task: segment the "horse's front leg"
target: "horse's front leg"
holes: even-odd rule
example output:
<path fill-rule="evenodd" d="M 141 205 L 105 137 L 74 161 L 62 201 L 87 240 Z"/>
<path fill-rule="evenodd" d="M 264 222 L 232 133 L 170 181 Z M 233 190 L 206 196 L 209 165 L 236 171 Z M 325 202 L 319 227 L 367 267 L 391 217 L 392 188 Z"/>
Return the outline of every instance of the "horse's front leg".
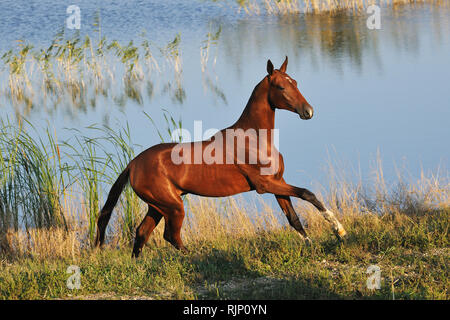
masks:
<path fill-rule="evenodd" d="M 304 239 L 309 243 L 311 242 L 300 220 L 293 207 L 289 196 L 283 196 L 275 195 L 276 199 L 282 210 L 286 216 L 290 225 L 298 232 L 299 232 L 303 239 Z"/>
<path fill-rule="evenodd" d="M 326 220 L 332 224 L 333 230 L 339 240 L 342 240 L 346 234 L 346 232 L 342 225 L 337 219 L 332 211 L 328 210 L 316 197 L 312 192 L 306 189 L 290 185 L 285 183 L 283 179 L 279 180 L 269 176 L 259 176 L 253 184 L 255 189 L 259 193 L 272 193 L 278 196 L 282 196 L 286 197 L 292 196 L 300 198 L 311 203 L 319 210 Z"/>

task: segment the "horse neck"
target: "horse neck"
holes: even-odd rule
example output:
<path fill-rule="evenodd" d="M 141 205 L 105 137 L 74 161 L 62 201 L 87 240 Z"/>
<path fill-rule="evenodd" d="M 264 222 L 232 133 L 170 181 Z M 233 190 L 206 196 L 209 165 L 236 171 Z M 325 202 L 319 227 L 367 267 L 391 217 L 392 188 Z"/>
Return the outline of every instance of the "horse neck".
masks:
<path fill-rule="evenodd" d="M 271 108 L 268 100 L 268 96 L 269 82 L 266 76 L 254 89 L 250 98 L 243 112 L 238 120 L 232 127 L 237 128 L 247 129 L 252 128 L 257 130 L 260 129 L 274 129 L 275 110 Z"/>

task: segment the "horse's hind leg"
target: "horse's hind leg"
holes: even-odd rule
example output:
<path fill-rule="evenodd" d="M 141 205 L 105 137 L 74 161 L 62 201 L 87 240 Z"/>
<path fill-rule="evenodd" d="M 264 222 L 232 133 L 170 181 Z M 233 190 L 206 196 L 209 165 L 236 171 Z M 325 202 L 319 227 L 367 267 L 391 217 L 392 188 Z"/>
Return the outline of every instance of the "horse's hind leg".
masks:
<path fill-rule="evenodd" d="M 180 202 L 176 205 L 166 209 L 164 209 L 165 228 L 164 233 L 164 239 L 170 243 L 176 248 L 184 252 L 188 251 L 184 245 L 181 238 L 181 229 L 183 221 L 185 214 L 183 204 L 180 198 Z"/>
<path fill-rule="evenodd" d="M 135 241 L 132 256 L 137 258 L 142 250 L 143 247 L 148 240 L 151 233 L 158 224 L 162 217 L 162 214 L 155 208 L 151 205 L 150 205 L 147 213 L 143 220 L 137 229 Z"/>
<path fill-rule="evenodd" d="M 276 198 L 282 210 L 286 216 L 290 225 L 298 232 L 299 232 L 302 237 L 309 242 L 310 242 L 310 240 L 305 230 L 304 229 L 302 224 L 297 215 L 290 199 L 290 197 L 286 196 L 281 196 L 275 195 Z"/>

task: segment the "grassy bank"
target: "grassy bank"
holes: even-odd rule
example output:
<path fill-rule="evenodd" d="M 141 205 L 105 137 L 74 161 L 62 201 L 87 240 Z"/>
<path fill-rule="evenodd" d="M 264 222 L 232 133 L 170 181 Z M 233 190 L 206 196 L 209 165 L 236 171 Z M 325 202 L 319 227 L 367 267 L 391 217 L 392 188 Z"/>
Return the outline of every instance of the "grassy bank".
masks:
<path fill-rule="evenodd" d="M 448 233 L 449 209 L 443 209 L 411 215 L 403 213 L 352 215 L 343 215 L 342 220 L 349 233 L 349 237 L 345 243 L 338 243 L 323 221 L 311 214 L 306 215 L 313 244 L 307 247 L 292 229 L 280 227 L 258 230 L 258 226 L 241 221 L 242 228 L 226 230 L 222 225 L 238 224 L 233 215 L 218 222 L 216 216 L 207 217 L 209 226 L 202 229 L 203 233 L 196 233 L 188 226 L 184 235 L 191 253 L 183 254 L 161 241 L 161 228 L 153 235 L 141 258 L 135 260 L 130 257 L 131 247 L 124 245 L 119 248 L 112 245 L 101 251 L 75 250 L 70 235 L 61 235 L 55 230 L 40 234 L 39 239 L 46 239 L 47 247 L 12 258 L 2 258 L 0 265 L 0 298 L 5 299 L 174 299 L 232 298 L 240 299 L 448 299 L 449 276 L 448 271 Z M 381 271 L 381 288 L 377 290 L 367 290 L 366 282 L 369 276 L 366 272 L 369 265 L 377 265 Z M 66 282 L 70 275 L 65 272 L 70 265 L 78 265 L 81 270 L 81 288 L 72 290 L 66 288 Z M 215 229 L 214 222 L 219 223 Z"/>

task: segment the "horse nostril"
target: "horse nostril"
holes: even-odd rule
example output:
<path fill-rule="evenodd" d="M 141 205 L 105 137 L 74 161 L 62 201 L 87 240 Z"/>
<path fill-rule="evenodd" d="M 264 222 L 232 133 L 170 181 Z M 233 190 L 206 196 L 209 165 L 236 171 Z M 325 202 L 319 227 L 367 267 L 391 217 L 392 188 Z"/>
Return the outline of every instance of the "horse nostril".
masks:
<path fill-rule="evenodd" d="M 313 111 L 312 107 L 308 106 L 306 107 L 305 108 L 305 117 L 309 119 L 311 119 L 313 115 Z"/>

